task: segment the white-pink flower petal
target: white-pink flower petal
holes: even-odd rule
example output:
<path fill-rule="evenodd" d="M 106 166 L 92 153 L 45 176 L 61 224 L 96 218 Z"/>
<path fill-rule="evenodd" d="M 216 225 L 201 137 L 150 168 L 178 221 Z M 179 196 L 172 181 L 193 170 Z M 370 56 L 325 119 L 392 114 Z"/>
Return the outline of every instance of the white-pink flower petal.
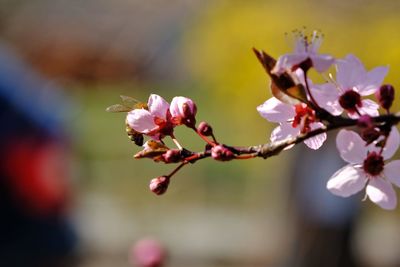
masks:
<path fill-rule="evenodd" d="M 166 120 L 166 115 L 169 108 L 169 104 L 168 103 L 165 99 L 160 96 L 155 94 L 151 94 L 149 97 L 148 104 L 149 112 L 154 116 L 156 116 L 162 119 Z"/>
<path fill-rule="evenodd" d="M 279 58 L 272 71 L 272 73 L 279 75 L 286 71 L 291 70 L 293 66 L 295 66 L 306 60 L 308 58 L 308 54 L 306 53 L 297 53 L 295 54 L 286 54 L 280 57 Z"/>
<path fill-rule="evenodd" d="M 313 96 L 319 106 L 322 107 L 332 114 L 335 115 L 339 115 L 343 112 L 343 108 L 340 105 L 338 101 L 339 97 L 339 91 L 334 84 L 330 83 L 324 83 L 326 84 L 315 85 L 311 85 L 311 89 L 310 89 Z"/>
<path fill-rule="evenodd" d="M 366 71 L 363 65 L 359 59 L 353 55 L 349 54 L 343 59 L 337 60 L 337 71 L 336 78 L 338 83 L 342 88 L 343 91 L 351 89 L 357 85 L 358 85 L 360 81 L 365 77 Z"/>
<path fill-rule="evenodd" d="M 398 130 L 396 126 L 393 126 L 390 133 L 388 138 L 384 149 L 382 153 L 382 157 L 383 156 L 385 160 L 390 158 L 395 154 L 399 147 L 400 143 L 400 135 Z"/>
<path fill-rule="evenodd" d="M 397 199 L 396 194 L 390 182 L 378 177 L 372 177 L 374 178 L 370 179 L 368 184 L 366 188 L 366 193 L 371 201 L 378 205 L 382 208 L 384 209 L 391 210 L 395 208 L 397 204 Z"/>
<path fill-rule="evenodd" d="M 325 141 L 327 137 L 327 135 L 326 133 L 322 133 L 311 138 L 305 140 L 304 143 L 310 148 L 316 150 L 318 149 L 322 146 Z M 316 130 L 314 129 L 322 128 L 324 125 L 322 123 L 318 122 L 316 123 L 312 123 L 310 124 L 311 130 Z"/>
<path fill-rule="evenodd" d="M 157 128 L 157 126 L 154 121 L 154 117 L 152 115 L 148 110 L 142 109 L 135 109 L 131 111 L 130 111 L 127 116 L 127 122 L 130 127 L 136 131 L 142 133 L 146 134 Z"/>
<path fill-rule="evenodd" d="M 333 64 L 335 60 L 332 56 L 325 54 L 314 54 L 316 55 L 311 55 L 310 58 L 312 62 L 313 67 L 319 72 L 321 73 L 327 71 L 332 64 Z"/>
<path fill-rule="evenodd" d="M 367 149 L 365 143 L 357 133 L 347 130 L 343 129 L 339 131 L 339 132 L 336 138 L 336 145 L 342 159 L 349 163 L 354 164 L 358 164 L 362 163 L 367 155 Z"/>
<path fill-rule="evenodd" d="M 261 116 L 269 121 L 278 123 L 285 122 L 289 120 L 294 118 L 295 114 L 295 111 L 293 106 L 284 103 L 280 101 L 277 98 L 273 97 L 266 101 L 261 105 L 258 106 L 257 109 Z"/>
<path fill-rule="evenodd" d="M 386 75 L 387 75 L 388 71 L 388 67 L 381 66 L 373 69 L 367 73 L 366 73 L 364 78 L 357 87 L 360 94 L 364 96 L 370 95 L 374 93 L 382 84 Z"/>
<path fill-rule="evenodd" d="M 384 171 L 383 171 L 386 178 L 391 182 L 397 186 L 400 187 L 400 160 L 395 160 L 385 164 Z"/>
<path fill-rule="evenodd" d="M 282 123 L 272 131 L 271 136 L 270 138 L 271 142 L 275 142 L 287 139 L 288 138 L 297 137 L 295 136 L 299 135 L 300 131 L 298 128 L 293 128 L 290 123 Z"/>
<path fill-rule="evenodd" d="M 350 164 L 348 164 L 334 173 L 327 183 L 327 189 L 335 195 L 343 197 L 347 197 L 357 193 L 363 189 L 367 181 L 366 177 L 362 170 L 357 168 Z"/>

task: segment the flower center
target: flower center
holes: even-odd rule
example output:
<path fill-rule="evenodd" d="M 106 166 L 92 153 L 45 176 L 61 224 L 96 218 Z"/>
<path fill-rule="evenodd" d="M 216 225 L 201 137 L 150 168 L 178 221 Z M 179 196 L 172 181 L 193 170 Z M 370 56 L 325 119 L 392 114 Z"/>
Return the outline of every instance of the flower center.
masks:
<path fill-rule="evenodd" d="M 306 105 L 302 104 L 298 104 L 296 105 L 295 106 L 295 110 L 296 114 L 292 123 L 292 127 L 295 128 L 299 126 L 300 126 L 300 132 L 303 134 L 309 132 L 311 129 L 310 124 L 316 121 L 315 114 L 313 110 Z"/>
<path fill-rule="evenodd" d="M 376 152 L 370 152 L 366 158 L 363 163 L 363 168 L 365 172 L 373 176 L 377 176 L 378 175 L 383 171 L 384 167 L 384 161 L 382 156 Z"/>
<path fill-rule="evenodd" d="M 352 113 L 357 112 L 357 107 L 362 107 L 361 97 L 360 94 L 352 90 L 349 90 L 342 94 L 339 99 L 339 103 L 341 106 L 343 108 L 348 111 Z"/>

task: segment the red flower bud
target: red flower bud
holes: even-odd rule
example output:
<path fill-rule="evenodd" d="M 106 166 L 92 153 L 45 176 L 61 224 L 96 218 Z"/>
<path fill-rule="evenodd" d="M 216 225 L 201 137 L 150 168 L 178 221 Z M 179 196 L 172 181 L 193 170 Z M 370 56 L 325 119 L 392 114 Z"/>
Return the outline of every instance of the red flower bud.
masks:
<path fill-rule="evenodd" d="M 357 123 L 358 126 L 364 128 L 371 127 L 372 125 L 372 120 L 370 116 L 368 115 L 363 115 L 359 117 Z"/>
<path fill-rule="evenodd" d="M 130 256 L 130 261 L 133 265 L 141 267 L 158 267 L 162 266 L 165 260 L 166 256 L 166 252 L 162 245 L 156 240 L 148 238 L 140 240 L 134 245 L 132 249 L 132 253 Z"/>
<path fill-rule="evenodd" d="M 394 98 L 395 91 L 393 86 L 392 85 L 386 84 L 387 85 L 383 85 L 376 91 L 375 96 L 377 99 L 382 108 L 388 110 L 392 105 Z"/>
<path fill-rule="evenodd" d="M 211 136 L 213 134 L 213 130 L 211 126 L 206 122 L 201 122 L 198 127 L 198 130 L 202 135 L 207 136 Z"/>
<path fill-rule="evenodd" d="M 181 161 L 182 159 L 181 151 L 177 149 L 173 149 L 169 150 L 162 155 L 162 157 L 165 163 L 176 163 Z"/>
<path fill-rule="evenodd" d="M 235 157 L 234 153 L 224 146 L 222 145 L 216 145 L 218 146 L 214 146 L 211 150 L 211 156 L 216 160 L 223 161 L 227 161 L 231 160 Z"/>
<path fill-rule="evenodd" d="M 149 187 L 152 192 L 158 195 L 162 195 L 163 194 L 167 191 L 170 179 L 166 176 L 161 176 L 151 180 L 150 183 Z"/>
<path fill-rule="evenodd" d="M 366 142 L 368 146 L 370 144 L 379 138 L 381 134 L 379 130 L 378 130 L 372 126 L 367 128 L 366 128 L 362 130 L 361 135 L 362 139 Z"/>

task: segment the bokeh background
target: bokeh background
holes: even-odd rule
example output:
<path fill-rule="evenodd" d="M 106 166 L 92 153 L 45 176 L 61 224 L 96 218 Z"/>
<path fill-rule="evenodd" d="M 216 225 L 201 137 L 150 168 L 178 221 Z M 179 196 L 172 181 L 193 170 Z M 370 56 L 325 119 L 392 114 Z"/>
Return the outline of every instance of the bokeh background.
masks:
<path fill-rule="evenodd" d="M 362 195 L 353 200 L 344 200 L 332 206 L 333 215 L 320 215 L 310 227 L 304 226 L 315 210 L 324 209 L 324 193 L 326 181 L 331 173 L 329 162 L 338 160 L 311 158 L 303 163 L 305 175 L 317 168 L 328 173 L 307 189 L 310 182 L 292 181 L 298 168 L 294 165 L 307 149 L 302 146 L 265 161 L 260 159 L 223 163 L 205 160 L 185 168 L 174 177 L 167 193 L 160 197 L 149 192 L 148 185 L 150 179 L 169 172 L 174 166 L 154 163 L 148 160 L 135 161 L 132 156 L 140 149 L 126 139 L 124 122 L 125 114 L 105 113 L 105 107 L 119 102 L 119 95 L 127 95 L 145 101 L 150 93 L 162 94 L 168 101 L 177 95 L 185 95 L 198 104 L 198 119 L 211 123 L 218 139 L 227 144 L 253 145 L 267 142 L 274 126 L 259 116 L 255 108 L 270 96 L 267 77 L 251 50 L 254 46 L 276 56 L 292 50 L 292 41 L 283 34 L 302 27 L 322 30 L 325 36 L 321 50 L 341 58 L 350 52 L 359 57 L 368 69 L 380 65 L 389 65 L 390 71 L 385 81 L 400 87 L 400 30 L 400 2 L 395 0 L 379 1 L 368 0 L 344 1 L 314 0 L 284 1 L 118 0 L 0 0 L 0 30 L 2 53 L 24 66 L 25 73 L 11 77 L 16 80 L 25 80 L 27 72 L 41 80 L 29 89 L 29 79 L 19 94 L 26 113 L 30 113 L 29 100 L 36 101 L 32 109 L 42 108 L 52 115 L 57 114 L 68 149 L 68 159 L 63 161 L 68 168 L 68 176 L 62 184 L 69 191 L 61 218 L 67 222 L 74 240 L 68 248 L 74 259 L 70 266 L 131 266 L 128 259 L 132 245 L 141 238 L 151 237 L 160 241 L 168 250 L 169 258 L 166 266 L 301 266 L 296 259 L 303 249 L 336 243 L 319 232 L 321 243 L 312 243 L 320 221 L 324 229 L 341 224 L 341 215 L 348 219 L 351 235 L 348 248 L 360 266 L 383 267 L 400 266 L 400 232 L 398 211 L 386 212 L 367 202 L 360 202 Z M 194 150 L 202 150 L 203 142 L 182 126 L 176 130 L 176 135 L 184 146 Z M 296 193 L 301 187 L 312 207 L 300 203 L 305 200 Z M 1 69 L 9 69 L 10 63 L 3 57 Z M 2 92 L 8 100 L 16 91 L 12 90 Z M 326 149 L 323 155 L 334 154 L 334 150 Z M 10 79 L 10 75 L 0 74 L 1 79 Z M 345 163 L 339 161 L 332 170 Z M 348 207 L 345 212 L 336 205 Z M 310 259 L 321 255 L 307 255 Z M 396 96 L 398 110 L 400 102 Z"/>

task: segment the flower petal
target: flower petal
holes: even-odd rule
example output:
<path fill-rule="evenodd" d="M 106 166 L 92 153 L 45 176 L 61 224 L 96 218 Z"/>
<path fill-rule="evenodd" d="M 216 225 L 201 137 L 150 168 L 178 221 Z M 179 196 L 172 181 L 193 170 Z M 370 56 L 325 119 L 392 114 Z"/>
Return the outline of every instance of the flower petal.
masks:
<path fill-rule="evenodd" d="M 347 197 L 357 193 L 363 189 L 367 181 L 365 174 L 359 169 L 350 164 L 348 164 L 334 173 L 327 183 L 327 189 L 335 195 L 343 197 Z"/>
<path fill-rule="evenodd" d="M 371 179 L 370 180 L 366 188 L 366 193 L 371 201 L 378 205 L 382 208 L 385 209 L 390 210 L 395 208 L 397 204 L 397 199 L 396 194 L 391 184 L 387 181 L 381 178 L 375 177 Z"/>
<path fill-rule="evenodd" d="M 142 133 L 146 134 L 155 129 L 157 126 L 154 122 L 154 118 L 151 113 L 147 110 L 143 109 L 135 109 L 131 111 L 130 111 L 127 116 L 127 122 L 130 127 L 136 131 Z"/>
<path fill-rule="evenodd" d="M 345 59 L 337 60 L 337 72 L 336 77 L 338 84 L 340 84 L 343 90 L 347 90 L 359 84 L 364 78 L 366 74 L 366 70 L 361 62 L 358 58 L 351 54 L 350 54 L 345 57 Z"/>
<path fill-rule="evenodd" d="M 281 74 L 287 70 L 293 69 L 292 68 L 292 67 L 304 61 L 308 58 L 308 54 L 306 53 L 297 53 L 295 54 L 286 54 L 280 57 L 279 58 L 274 68 L 273 67 L 272 73 L 277 74 Z"/>
<path fill-rule="evenodd" d="M 273 142 L 284 140 L 288 138 L 297 137 L 295 136 L 299 135 L 300 131 L 298 128 L 293 128 L 290 123 L 282 123 L 272 131 L 270 139 L 272 143 Z"/>
<path fill-rule="evenodd" d="M 386 145 L 382 153 L 382 157 L 383 156 L 385 160 L 390 158 L 395 154 L 399 147 L 400 143 L 400 135 L 398 130 L 396 126 L 393 126 L 390 133 L 386 143 Z"/>
<path fill-rule="evenodd" d="M 331 83 L 324 83 L 326 84 L 316 85 L 312 85 L 310 89 L 313 96 L 317 102 L 319 106 L 323 107 L 325 109 L 329 112 L 334 115 L 339 115 L 343 112 L 343 108 L 340 105 L 338 101 L 339 97 L 339 92 L 335 85 Z"/>
<path fill-rule="evenodd" d="M 267 119 L 268 121 L 282 123 L 280 122 L 285 122 L 291 119 L 295 116 L 295 111 L 293 107 L 280 101 L 277 98 L 273 97 L 266 101 L 261 105 L 257 106 L 257 110 L 263 118 Z"/>
<path fill-rule="evenodd" d="M 184 107 L 185 104 L 190 109 L 186 112 L 189 112 L 194 117 L 196 115 L 197 109 L 196 105 L 191 99 L 181 96 L 177 96 L 172 99 L 171 104 L 169 109 L 172 116 L 173 117 L 184 117 L 188 115 L 189 114 L 185 114 Z"/>
<path fill-rule="evenodd" d="M 323 144 L 325 141 L 327 137 L 327 135 L 326 133 L 322 133 L 306 140 L 303 142 L 310 148 L 316 150 L 320 148 Z M 322 127 L 324 125 L 321 123 L 312 123 L 310 126 L 312 130 L 314 130 Z"/>
<path fill-rule="evenodd" d="M 313 67 L 320 73 L 327 71 L 331 65 L 335 62 L 335 60 L 332 56 L 325 54 L 316 54 L 309 57 L 311 58 L 313 65 Z"/>
<path fill-rule="evenodd" d="M 154 116 L 156 116 L 165 120 L 166 120 L 166 115 L 169 108 L 169 104 L 165 99 L 160 96 L 155 94 L 151 94 L 148 101 L 148 106 L 150 113 Z"/>
<path fill-rule="evenodd" d="M 373 117 L 379 115 L 379 110 L 378 112 L 379 106 L 376 102 L 375 102 L 369 99 L 363 99 L 362 102 L 362 106 L 359 110 L 359 112 L 363 115 L 369 115 Z"/>
<path fill-rule="evenodd" d="M 365 96 L 373 94 L 382 84 L 384 79 L 388 72 L 388 67 L 381 66 L 373 69 L 367 73 L 366 72 L 365 77 L 357 87 L 358 90 L 361 95 Z"/>
<path fill-rule="evenodd" d="M 367 155 L 367 149 L 364 142 L 358 134 L 352 131 L 342 129 L 338 134 L 336 140 L 336 145 L 342 159 L 349 163 L 358 164 L 362 163 Z"/>
<path fill-rule="evenodd" d="M 384 172 L 385 177 L 389 180 L 394 184 L 399 187 L 400 187 L 400 160 L 394 160 L 396 161 L 392 161 L 386 164 L 385 163 Z"/>

